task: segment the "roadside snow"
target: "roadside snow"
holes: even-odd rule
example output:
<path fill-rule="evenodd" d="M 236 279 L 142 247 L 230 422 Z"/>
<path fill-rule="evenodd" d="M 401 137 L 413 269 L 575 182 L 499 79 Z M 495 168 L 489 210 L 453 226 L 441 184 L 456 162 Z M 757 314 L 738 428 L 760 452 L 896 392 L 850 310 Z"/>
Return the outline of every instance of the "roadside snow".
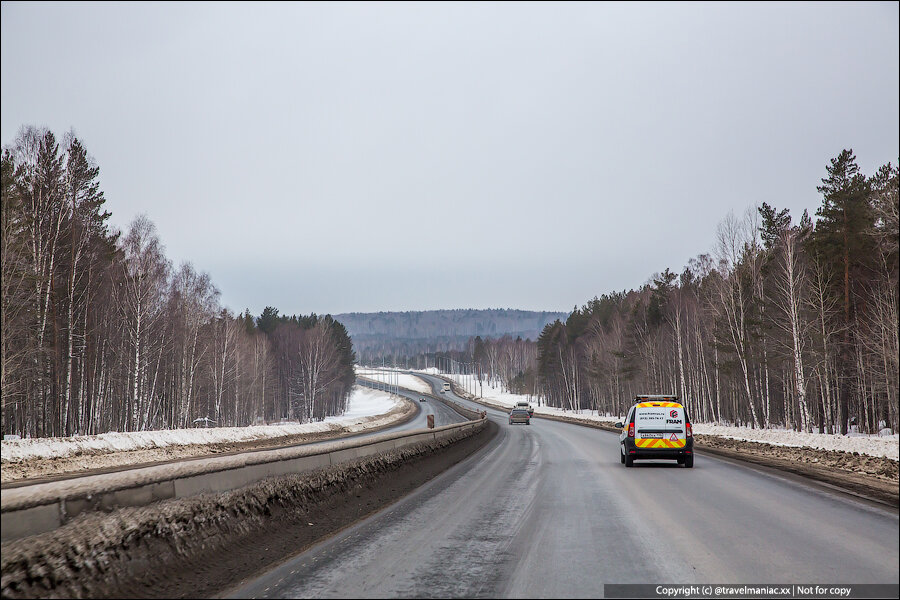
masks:
<path fill-rule="evenodd" d="M 355 386 L 348 401 L 348 410 L 341 416 L 328 417 L 322 422 L 302 423 L 297 422 L 259 426 L 181 429 L 122 433 L 116 432 L 87 436 L 77 436 L 70 438 L 38 438 L 19 440 L 3 440 L 0 444 L 0 463 L 9 464 L 40 458 L 60 458 L 88 454 L 97 454 L 167 447 L 241 442 L 299 434 L 336 431 L 344 427 L 353 432 L 383 425 L 387 414 L 401 404 L 401 398 L 382 391 Z"/>
<path fill-rule="evenodd" d="M 782 429 L 755 429 L 718 424 L 694 423 L 693 430 L 696 434 L 714 436 L 791 447 L 804 447 L 863 454 L 900 460 L 900 438 L 897 434 L 889 435 L 869 435 L 853 433 L 845 436 L 833 434 L 805 433 Z M 538 399 L 531 396 L 513 394 L 503 391 L 501 387 L 483 382 L 483 389 L 477 380 L 472 388 L 472 376 L 454 374 L 451 379 L 462 387 L 476 390 L 486 401 L 510 408 L 520 401 L 531 402 L 537 414 L 559 415 L 577 419 L 611 424 L 624 418 L 624 416 L 608 415 L 599 415 L 590 410 L 568 411 L 552 407 L 538 406 Z"/>
<path fill-rule="evenodd" d="M 881 456 L 895 460 L 900 460 L 900 439 L 897 434 L 884 436 L 859 434 L 850 434 L 846 435 L 797 432 L 792 430 L 778 429 L 755 429 L 715 424 L 698 423 L 692 428 L 696 434 L 717 436 L 725 438 L 758 442 L 781 446 L 818 448 L 817 449 L 865 454 L 873 456 Z"/>
<path fill-rule="evenodd" d="M 349 399 L 347 409 L 343 415 L 326 417 L 324 423 L 335 423 L 341 425 L 347 425 L 363 417 L 368 417 L 387 413 L 399 405 L 400 399 L 383 391 L 358 386 L 354 386 Z"/>
<path fill-rule="evenodd" d="M 416 376 L 394 370 L 386 369 L 368 369 L 357 367 L 356 372 L 357 376 L 364 377 L 377 381 L 388 382 L 413 391 L 426 394 L 432 392 L 431 387 L 424 381 Z"/>

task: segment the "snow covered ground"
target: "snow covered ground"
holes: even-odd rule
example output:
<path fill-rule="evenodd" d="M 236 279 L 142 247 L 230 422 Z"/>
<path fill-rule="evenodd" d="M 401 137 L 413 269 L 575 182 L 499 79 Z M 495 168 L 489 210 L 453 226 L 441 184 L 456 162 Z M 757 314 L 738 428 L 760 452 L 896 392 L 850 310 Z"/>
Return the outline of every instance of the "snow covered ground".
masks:
<path fill-rule="evenodd" d="M 345 428 L 354 432 L 386 424 L 394 417 L 387 414 L 400 406 L 403 399 L 383 391 L 356 386 L 351 393 L 347 411 L 341 416 L 328 417 L 322 422 L 302 423 L 289 423 L 259 426 L 180 429 L 123 433 L 115 432 L 96 435 L 65 438 L 39 438 L 19 440 L 3 440 L 0 444 L 0 463 L 9 464 L 37 458 L 60 458 L 86 454 L 96 454 L 168 447 L 243 442 L 291 435 L 335 431 Z"/>
<path fill-rule="evenodd" d="M 875 435 L 851 434 L 845 436 L 833 434 L 805 433 L 782 429 L 755 429 L 716 424 L 694 423 L 693 430 L 696 434 L 707 435 L 792 447 L 805 447 L 886 457 L 895 460 L 900 459 L 900 437 L 896 434 L 884 436 Z M 509 407 L 520 401 L 528 401 L 534 406 L 536 414 L 562 415 L 571 418 L 608 423 L 613 423 L 625 417 L 616 415 L 599 415 L 590 410 L 566 411 L 556 408 L 538 405 L 537 399 L 526 395 L 519 395 L 505 392 L 498 386 L 489 385 L 485 382 L 483 386 L 483 397 L 486 401 Z M 460 387 L 472 389 L 471 376 L 454 374 L 452 378 Z M 481 394 L 482 388 L 477 384 L 476 390 Z"/>
<path fill-rule="evenodd" d="M 696 434 L 717 436 L 727 438 L 765 443 L 782 446 L 818 448 L 817 449 L 859 453 L 874 456 L 881 456 L 896 460 L 900 459 L 900 442 L 897 434 L 880 436 L 855 433 L 851 433 L 845 436 L 838 434 L 807 433 L 783 429 L 756 429 L 724 425 L 698 423 L 692 428 Z"/>
<path fill-rule="evenodd" d="M 357 376 L 365 377 L 371 379 L 384 382 L 391 383 L 410 390 L 422 393 L 432 393 L 431 387 L 424 381 L 416 376 L 396 371 L 376 369 L 369 369 L 357 367 L 356 372 Z"/>

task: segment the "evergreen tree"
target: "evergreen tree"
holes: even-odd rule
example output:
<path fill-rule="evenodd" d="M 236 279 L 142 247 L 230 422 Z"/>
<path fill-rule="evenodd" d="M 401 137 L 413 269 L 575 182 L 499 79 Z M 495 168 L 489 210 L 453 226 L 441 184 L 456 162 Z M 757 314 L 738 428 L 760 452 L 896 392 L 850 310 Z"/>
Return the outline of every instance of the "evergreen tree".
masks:
<path fill-rule="evenodd" d="M 781 232 L 786 228 L 790 226 L 791 220 L 789 209 L 783 209 L 778 211 L 764 201 L 758 210 L 762 219 L 760 230 L 761 237 L 765 250 L 771 250 L 775 245 Z"/>
<path fill-rule="evenodd" d="M 278 309 L 277 309 L 268 305 L 257 319 L 256 324 L 259 330 L 268 335 L 272 334 L 275 330 L 279 322 Z"/>
<path fill-rule="evenodd" d="M 866 233 L 872 230 L 874 222 L 869 183 L 861 173 L 852 150 L 843 150 L 826 169 L 827 175 L 817 189 L 823 196 L 823 203 L 817 211 L 818 220 L 810 240 L 812 250 L 836 276 L 833 292 L 838 296 L 842 308 L 840 321 L 836 326 L 843 331 L 838 357 L 839 409 L 840 433 L 847 434 L 852 388 L 855 365 L 851 334 L 860 306 L 861 292 L 869 273 L 875 249 L 873 238 Z"/>

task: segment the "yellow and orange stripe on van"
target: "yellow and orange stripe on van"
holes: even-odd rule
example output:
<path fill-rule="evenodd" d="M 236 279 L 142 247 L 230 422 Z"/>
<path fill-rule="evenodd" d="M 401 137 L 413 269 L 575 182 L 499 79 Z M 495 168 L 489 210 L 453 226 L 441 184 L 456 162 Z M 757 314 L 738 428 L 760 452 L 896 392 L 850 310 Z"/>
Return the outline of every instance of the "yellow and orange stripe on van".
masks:
<path fill-rule="evenodd" d="M 683 408 L 682 404 L 674 402 L 643 402 L 638 404 L 637 403 L 637 407 L 665 407 L 670 408 L 674 407 Z"/>
<path fill-rule="evenodd" d="M 686 439 L 667 440 L 667 439 L 654 438 L 640 439 L 634 439 L 635 446 L 640 448 L 655 449 L 683 448 L 686 444 Z"/>

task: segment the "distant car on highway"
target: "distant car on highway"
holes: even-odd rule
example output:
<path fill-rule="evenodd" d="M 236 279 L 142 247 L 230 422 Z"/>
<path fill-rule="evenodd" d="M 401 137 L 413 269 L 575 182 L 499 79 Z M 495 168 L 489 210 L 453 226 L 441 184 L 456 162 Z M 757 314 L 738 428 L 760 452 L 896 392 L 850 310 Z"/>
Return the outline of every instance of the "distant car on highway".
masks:
<path fill-rule="evenodd" d="M 530 417 L 533 417 L 534 411 L 534 407 L 527 402 L 523 401 L 519 401 L 514 408 L 520 408 L 524 409 L 528 411 Z"/>
<path fill-rule="evenodd" d="M 530 422 L 531 416 L 527 409 L 517 407 L 513 408 L 509 414 L 509 424 L 519 423 L 523 423 L 530 426 Z"/>
<path fill-rule="evenodd" d="M 673 459 L 687 468 L 692 468 L 694 462 L 692 427 L 685 408 L 678 400 L 677 396 L 649 395 L 635 396 L 635 403 L 629 411 L 625 422 L 616 423 L 616 427 L 621 428 L 620 439 L 620 460 L 627 467 L 632 467 L 635 459 Z"/>
<path fill-rule="evenodd" d="M 450 391 L 451 389 L 451 384 L 448 382 L 444 382 L 440 391 L 440 393 L 445 393 Z"/>

